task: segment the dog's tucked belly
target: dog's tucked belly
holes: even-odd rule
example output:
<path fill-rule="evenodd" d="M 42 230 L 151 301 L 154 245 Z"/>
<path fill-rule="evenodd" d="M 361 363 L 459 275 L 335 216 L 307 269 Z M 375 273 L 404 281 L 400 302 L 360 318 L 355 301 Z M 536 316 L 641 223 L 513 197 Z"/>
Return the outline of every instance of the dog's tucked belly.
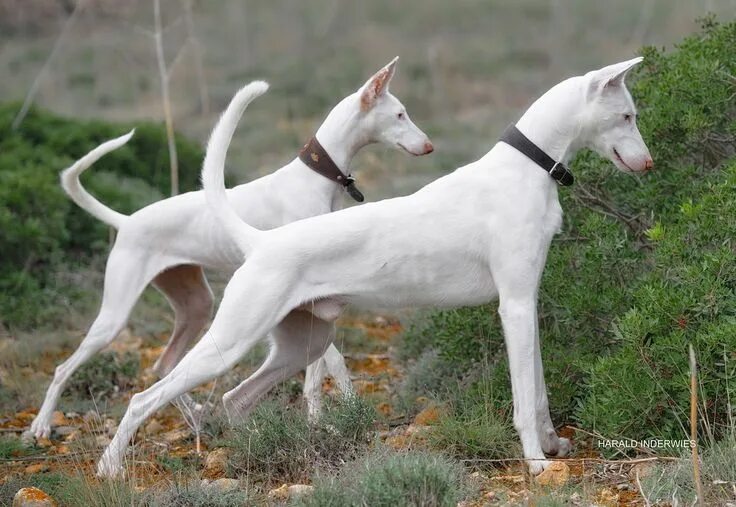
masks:
<path fill-rule="evenodd" d="M 497 290 L 490 272 L 485 265 L 471 264 L 446 266 L 438 270 L 397 266 L 395 270 L 386 265 L 384 269 L 387 273 L 377 275 L 364 286 L 339 299 L 362 308 L 378 310 L 390 308 L 413 307 L 437 307 L 446 308 L 481 305 L 497 298 Z"/>

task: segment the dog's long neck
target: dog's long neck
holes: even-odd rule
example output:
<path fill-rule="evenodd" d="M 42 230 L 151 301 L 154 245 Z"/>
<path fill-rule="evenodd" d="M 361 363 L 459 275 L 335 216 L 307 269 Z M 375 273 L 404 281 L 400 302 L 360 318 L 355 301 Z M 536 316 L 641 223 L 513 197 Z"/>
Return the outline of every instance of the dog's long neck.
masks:
<path fill-rule="evenodd" d="M 352 159 L 359 150 L 370 142 L 359 120 L 359 110 L 350 96 L 346 98 L 333 108 L 317 131 L 315 136 L 340 170 L 346 175 L 349 171 L 349 166 Z"/>
<path fill-rule="evenodd" d="M 520 131 L 555 160 L 567 164 L 577 151 L 582 147 L 581 132 L 581 116 L 584 110 L 585 97 L 582 78 L 576 77 L 564 81 L 553 87 L 532 104 L 516 124 Z"/>
<path fill-rule="evenodd" d="M 366 133 L 361 127 L 359 115 L 359 110 L 352 96 L 344 99 L 332 109 L 314 135 L 339 169 L 346 175 L 349 171 L 349 167 L 353 157 L 364 146 L 371 142 Z M 319 199 L 325 198 L 330 203 L 330 208 L 334 210 L 340 207 L 340 197 L 344 191 L 342 186 L 306 167 L 297 157 L 288 167 L 291 177 L 301 181 L 304 186 L 309 188 L 311 194 Z"/>

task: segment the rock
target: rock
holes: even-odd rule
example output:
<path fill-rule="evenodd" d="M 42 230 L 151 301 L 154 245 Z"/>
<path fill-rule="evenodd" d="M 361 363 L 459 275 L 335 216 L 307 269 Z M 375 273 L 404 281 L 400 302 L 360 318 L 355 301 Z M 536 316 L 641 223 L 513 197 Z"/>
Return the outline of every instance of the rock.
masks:
<path fill-rule="evenodd" d="M 104 434 L 100 435 L 96 435 L 95 440 L 97 446 L 101 447 L 105 447 L 109 445 L 111 441 L 110 437 Z"/>
<path fill-rule="evenodd" d="M 72 426 L 65 425 L 63 426 L 57 426 L 54 430 L 55 434 L 61 437 L 65 437 L 73 433 L 73 432 L 77 430 Z"/>
<path fill-rule="evenodd" d="M 295 484 L 288 487 L 289 494 L 289 498 L 298 498 L 307 494 L 311 494 L 314 490 L 314 486 L 308 485 Z"/>
<path fill-rule="evenodd" d="M 65 437 L 64 441 L 67 442 L 72 442 L 76 441 L 80 438 L 82 434 L 80 430 L 79 429 L 75 429 L 75 430 Z"/>
<path fill-rule="evenodd" d="M 228 463 L 228 453 L 226 448 L 217 448 L 207 454 L 205 461 L 205 468 L 204 472 L 207 477 L 212 478 L 222 477 L 226 474 Z"/>
<path fill-rule="evenodd" d="M 233 491 L 239 488 L 239 482 L 237 479 L 227 478 L 223 478 L 212 481 L 207 479 L 203 479 L 201 483 L 205 489 L 212 490 L 222 493 Z"/>
<path fill-rule="evenodd" d="M 418 426 L 426 426 L 436 424 L 442 415 L 442 411 L 440 407 L 436 405 L 430 405 L 417 414 L 414 420 L 414 424 Z"/>
<path fill-rule="evenodd" d="M 619 495 L 608 488 L 604 488 L 598 493 L 595 504 L 601 507 L 617 507 L 619 504 Z"/>
<path fill-rule="evenodd" d="M 13 499 L 12 507 L 55 507 L 57 504 L 50 496 L 38 488 L 32 487 L 27 487 L 19 490 L 15 495 Z"/>
<path fill-rule="evenodd" d="M 569 481 L 570 473 L 568 465 L 561 461 L 553 461 L 541 474 L 536 477 L 536 482 L 541 485 L 550 486 L 560 486 L 565 484 Z"/>
<path fill-rule="evenodd" d="M 161 435 L 164 441 L 170 444 L 183 440 L 191 436 L 191 431 L 187 428 L 181 428 L 179 429 L 172 430 Z"/>
<path fill-rule="evenodd" d="M 36 440 L 36 445 L 39 447 L 44 448 L 48 448 L 54 445 L 53 444 L 48 438 L 40 438 Z"/>
<path fill-rule="evenodd" d="M 152 419 L 145 427 L 145 434 L 151 436 L 156 435 L 161 433 L 164 429 L 163 425 L 156 419 Z"/>
<path fill-rule="evenodd" d="M 268 492 L 268 498 L 275 500 L 288 500 L 288 485 L 284 483 L 278 488 L 273 489 Z"/>
<path fill-rule="evenodd" d="M 31 465 L 30 465 L 25 468 L 24 471 L 27 474 L 34 474 L 48 471 L 49 469 L 49 465 L 45 463 L 39 463 Z"/>
<path fill-rule="evenodd" d="M 62 411 L 54 411 L 52 415 L 51 424 L 52 427 L 59 426 L 64 426 L 69 424 L 69 422 Z"/>
<path fill-rule="evenodd" d="M 284 484 L 278 488 L 268 491 L 268 497 L 273 500 L 284 501 L 284 500 L 295 499 L 310 493 L 314 490 L 314 486 L 298 484 L 291 485 Z"/>

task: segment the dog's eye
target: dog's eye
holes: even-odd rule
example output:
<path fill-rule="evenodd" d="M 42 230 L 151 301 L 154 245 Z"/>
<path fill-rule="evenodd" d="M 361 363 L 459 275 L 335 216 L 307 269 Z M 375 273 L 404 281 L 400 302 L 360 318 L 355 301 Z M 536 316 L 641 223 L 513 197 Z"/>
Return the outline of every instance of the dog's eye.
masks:
<path fill-rule="evenodd" d="M 404 119 L 405 116 L 403 112 L 399 112 L 397 115 L 398 119 Z"/>
<path fill-rule="evenodd" d="M 633 115 L 629 114 L 625 114 L 623 115 L 626 122 L 631 122 L 633 118 Z"/>

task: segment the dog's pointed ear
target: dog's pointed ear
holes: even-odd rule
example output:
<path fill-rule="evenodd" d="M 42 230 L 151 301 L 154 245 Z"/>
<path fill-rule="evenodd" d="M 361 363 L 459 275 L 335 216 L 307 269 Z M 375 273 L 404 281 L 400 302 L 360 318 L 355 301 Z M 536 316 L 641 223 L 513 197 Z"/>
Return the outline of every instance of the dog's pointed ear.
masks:
<path fill-rule="evenodd" d="M 361 111 L 368 111 L 374 106 L 378 98 L 387 92 L 389 87 L 390 82 L 394 74 L 399 57 L 397 55 L 394 59 L 370 78 L 361 89 L 360 98 L 360 105 Z"/>
<path fill-rule="evenodd" d="M 590 79 L 589 92 L 601 92 L 607 89 L 612 89 L 624 86 L 624 81 L 627 74 L 634 66 L 642 61 L 644 57 L 637 57 L 633 59 L 608 66 L 603 68 L 589 73 Z"/>

